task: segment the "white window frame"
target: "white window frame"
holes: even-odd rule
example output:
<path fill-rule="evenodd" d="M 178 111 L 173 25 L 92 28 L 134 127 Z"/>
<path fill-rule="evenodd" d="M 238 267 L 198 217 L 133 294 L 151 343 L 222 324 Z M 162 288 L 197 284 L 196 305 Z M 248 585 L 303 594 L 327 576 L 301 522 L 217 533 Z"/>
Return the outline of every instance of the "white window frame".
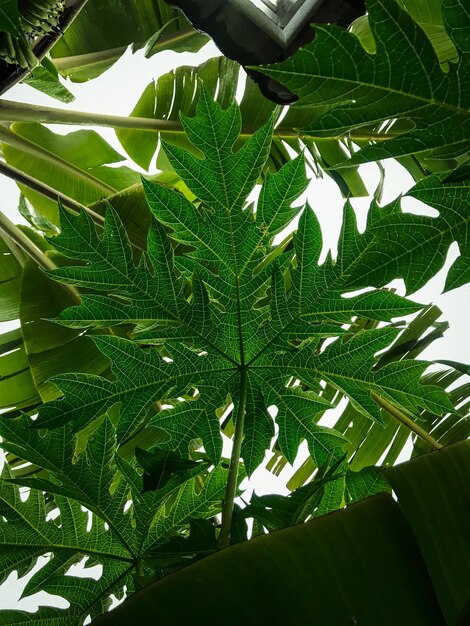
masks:
<path fill-rule="evenodd" d="M 244 13 L 274 40 L 283 47 L 287 47 L 299 31 L 305 24 L 309 15 L 315 7 L 320 5 L 325 0 L 230 0 L 238 9 Z"/>

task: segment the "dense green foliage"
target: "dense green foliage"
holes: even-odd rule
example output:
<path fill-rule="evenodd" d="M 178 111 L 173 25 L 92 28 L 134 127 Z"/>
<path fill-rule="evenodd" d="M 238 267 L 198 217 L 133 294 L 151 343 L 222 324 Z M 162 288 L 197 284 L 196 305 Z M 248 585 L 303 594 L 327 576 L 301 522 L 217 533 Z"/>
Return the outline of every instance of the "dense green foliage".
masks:
<path fill-rule="evenodd" d="M 363 626 L 394 626 L 405 617 L 406 623 L 415 626 L 465 626 L 470 615 L 467 604 L 470 562 L 462 556 L 470 550 L 467 515 L 470 492 L 467 479 L 470 468 L 470 444 L 466 441 L 386 470 L 383 474 L 393 487 L 398 503 L 389 495 L 381 494 L 348 508 L 292 528 L 232 546 L 148 587 L 114 612 L 97 621 L 97 625 L 125 626 L 136 613 L 144 624 L 153 624 L 152 617 L 158 613 L 160 625 L 171 626 L 190 620 L 197 626 L 214 621 L 222 614 L 227 625 L 271 623 L 311 623 L 323 626 L 357 623 Z M 226 588 L 237 588 L 239 602 L 234 603 Z M 437 491 L 431 477 L 444 488 Z M 177 601 L 183 596 L 187 602 Z"/>
<path fill-rule="evenodd" d="M 130 593 L 137 583 L 133 576 L 151 576 L 172 563 L 171 557 L 159 556 L 159 547 L 194 517 L 209 517 L 224 495 L 226 470 L 220 469 L 211 472 L 202 490 L 196 493 L 191 478 L 208 468 L 205 462 L 171 477 L 157 492 L 142 493 L 142 478 L 134 466 L 119 459 L 120 480 L 116 482 L 115 448 L 116 444 L 115 430 L 107 417 L 88 440 L 87 451 L 74 461 L 74 442 L 70 429 L 65 426 L 51 432 L 45 437 L 30 429 L 24 419 L 1 422 L 1 433 L 8 441 L 8 449 L 44 469 L 48 477 L 22 478 L 19 483 L 32 488 L 26 503 L 20 500 L 17 487 L 8 480 L 8 472 L 3 476 L 0 509 L 3 519 L 1 534 L 2 574 L 17 569 L 24 572 L 36 557 L 47 552 L 52 552 L 53 559 L 31 579 L 25 591 L 28 595 L 41 589 L 63 596 L 72 604 L 69 612 L 50 610 L 54 618 L 51 624 L 69 624 L 78 622 L 89 613 L 96 615 L 106 609 L 111 592 L 121 595 L 124 584 Z M 64 575 L 71 565 L 81 560 L 85 555 L 88 559 L 87 566 L 98 563 L 103 565 L 103 574 L 98 583 L 88 578 L 71 578 Z M 60 526 L 45 516 L 51 508 L 51 494 L 60 510 Z M 1 623 L 23 623 L 24 614 L 0 614 Z M 165 504 L 172 495 L 175 500 L 170 518 L 165 510 Z M 131 495 L 133 502 L 132 511 L 125 513 L 125 506 Z M 92 518 L 83 510 L 82 506 L 92 513 Z"/>
<path fill-rule="evenodd" d="M 272 240 L 300 211 L 291 204 L 306 187 L 303 159 L 298 158 L 267 179 L 261 191 L 255 215 L 246 201 L 269 153 L 272 129 L 269 125 L 259 130 L 238 152 L 231 152 L 240 128 L 239 112 L 235 104 L 224 113 L 205 96 L 195 118 L 184 120 L 186 131 L 204 154 L 204 160 L 174 146 L 165 146 L 172 165 L 200 202 L 198 209 L 178 192 L 157 184 L 145 183 L 147 198 L 155 219 L 149 233 L 147 259 L 135 266 L 130 245 L 117 215 L 108 211 L 102 240 L 84 212 L 80 219 L 63 212 L 60 235 L 53 240 L 55 248 L 67 257 L 80 259 L 85 265 L 60 267 L 51 276 L 68 284 L 109 292 L 110 296 L 84 295 L 80 306 L 66 309 L 59 320 L 71 328 L 135 323 L 137 342 L 164 347 L 165 353 L 110 335 L 94 339 L 102 352 L 111 360 L 115 380 L 91 379 L 86 375 L 54 379 L 66 397 L 41 408 L 37 427 L 52 427 L 70 420 L 75 430 L 83 429 L 115 403 L 119 403 L 118 442 L 125 441 L 142 424 L 150 404 L 185 395 L 191 387 L 198 390 L 197 397 L 158 413 L 150 423 L 172 434 L 168 446 L 186 453 L 190 439 L 201 438 L 211 461 L 219 462 L 222 445 L 216 411 L 227 404 L 228 396 L 237 404 L 241 392 L 247 395 L 247 413 L 242 454 L 250 474 L 263 459 L 275 431 L 266 408 L 278 406 L 279 448 L 292 463 L 301 440 L 306 438 L 316 464 L 321 465 L 343 445 L 340 435 L 314 424 L 313 419 L 330 405 L 321 397 L 320 379 L 349 396 L 355 408 L 372 419 L 380 419 L 379 409 L 369 395 L 372 388 L 404 410 L 414 412 L 419 405 L 437 413 L 451 408 L 440 390 L 418 384 L 425 365 L 402 362 L 371 373 L 375 353 L 385 348 L 398 333 L 393 327 L 367 331 L 318 353 L 319 339 L 339 336 L 353 315 L 382 320 L 414 312 L 418 306 L 388 291 L 375 291 L 348 298 L 342 296 L 347 282 L 355 282 L 349 271 L 361 257 L 361 239 L 350 215 L 343 232 L 338 263 L 316 264 L 322 245 L 320 229 L 310 208 L 303 210 L 292 253 L 272 246 Z M 171 240 L 190 248 L 186 254 L 175 257 L 163 226 L 171 228 Z M 299 378 L 309 391 L 287 384 Z M 162 360 L 162 353 L 173 359 L 171 363 Z"/>
<path fill-rule="evenodd" d="M 85 211 L 77 217 L 62 209 L 60 233 L 50 241 L 62 255 L 80 261 L 80 266 L 68 263 L 48 274 L 56 280 L 87 289 L 79 304 L 64 309 L 57 321 L 73 329 L 134 327 L 130 340 L 111 333 L 94 337 L 94 343 L 111 363 L 112 379 L 85 374 L 65 374 L 52 379 L 64 396 L 42 406 L 34 424 L 26 416 L 2 423 L 0 429 L 7 450 L 47 471 L 48 477 L 20 477 L 15 480 L 33 491 L 23 505 L 11 483 L 5 483 L 3 545 L 8 547 L 6 570 L 28 562 L 42 550 L 52 551 L 55 559 L 38 574 L 42 588 L 49 589 L 48 578 L 66 570 L 78 552 L 100 560 L 106 573 L 80 603 L 75 598 L 80 588 L 63 580 L 59 591 L 72 602 L 77 617 L 105 605 L 111 584 L 131 587 L 128 577 L 133 574 L 156 576 L 163 566 L 154 551 L 191 518 L 207 518 L 224 496 L 226 478 L 222 468 L 210 471 L 199 494 L 189 479 L 209 465 L 179 466 L 163 481 L 163 468 L 157 469 L 156 493 L 141 494 L 141 478 L 131 464 L 116 456 L 115 447 L 124 444 L 145 425 L 167 433 L 158 446 L 186 458 L 197 439 L 202 441 L 207 459 L 217 466 L 221 462 L 222 443 L 219 416 L 232 405 L 232 421 L 245 420 L 241 456 L 250 475 L 262 461 L 276 431 L 268 407 L 277 406 L 278 446 L 288 461 L 293 462 L 301 440 L 307 440 L 314 461 L 335 487 L 334 501 L 340 503 L 350 486 L 336 473 L 346 439 L 341 433 L 316 423 L 330 406 L 320 381 L 350 398 L 351 406 L 367 419 L 381 421 L 380 409 L 370 394 L 372 390 L 409 415 L 424 409 L 436 414 L 452 412 L 452 405 L 439 387 L 419 383 L 427 363 L 397 360 L 374 372 L 375 354 L 385 349 L 400 331 L 393 325 L 350 333 L 344 326 L 355 316 L 384 321 L 417 311 L 420 306 L 387 290 L 374 290 L 346 298 L 344 293 L 360 276 L 353 273 L 363 256 L 374 252 L 373 242 L 358 233 L 351 209 L 347 208 L 337 261 L 317 262 L 322 247 L 321 232 L 311 209 L 291 206 L 306 187 L 305 165 L 301 156 L 266 178 L 255 207 L 246 201 L 268 158 L 273 126 L 265 125 L 237 151 L 232 151 L 241 126 L 238 106 L 223 110 L 203 93 L 196 118 L 184 118 L 185 131 L 204 156 L 170 145 L 164 146 L 174 168 L 199 202 L 191 203 L 181 192 L 144 180 L 146 196 L 154 217 L 148 236 L 147 253 L 137 261 L 118 215 L 110 206 L 101 235 Z M 321 499 L 334 497 L 319 475 L 309 496 L 294 495 L 294 509 L 303 511 L 292 522 L 329 509 Z M 61 528 L 44 520 L 44 491 L 53 495 L 60 512 Z M 273 237 L 301 214 L 293 245 L 273 245 Z M 71 433 L 88 429 L 88 445 L 72 466 L 75 445 Z M 275 528 L 259 510 L 262 502 L 252 502 L 246 513 Z M 86 533 L 86 518 L 79 505 L 93 512 L 93 534 Z M 18 522 L 20 518 L 35 532 L 30 539 Z M 175 491 L 177 495 L 169 514 L 163 508 Z M 125 503 L 132 494 L 132 513 L 123 516 Z M 39 436 L 37 428 L 48 428 L 46 436 Z M 113 485 L 115 469 L 122 477 Z M 104 521 L 110 531 L 99 531 Z M 373 481 L 367 493 L 377 491 Z M 327 337 L 334 343 L 321 347 Z"/>
<path fill-rule="evenodd" d="M 333 26 L 317 26 L 314 42 L 299 50 L 291 59 L 263 71 L 282 83 L 299 96 L 299 105 L 308 107 L 311 118 L 304 126 L 306 133 L 321 137 L 341 136 L 356 128 L 363 130 L 369 125 L 378 130 L 386 121 L 397 120 L 390 128 L 393 137 L 364 147 L 351 161 L 359 163 L 392 157 L 416 155 L 421 159 L 457 158 L 468 154 L 468 140 L 470 133 L 469 96 L 470 72 L 468 62 L 468 42 L 470 35 L 470 23 L 468 9 L 462 0 L 442 0 L 442 12 L 447 31 L 460 57 L 441 68 L 437 54 L 424 31 L 395 0 L 368 0 L 368 19 L 375 44 L 373 54 L 367 52 L 353 34 Z"/>
<path fill-rule="evenodd" d="M 268 549 L 286 529 L 317 517 L 321 519 L 288 531 L 295 558 L 333 562 L 345 576 L 331 579 L 325 569 L 300 566 L 307 590 L 314 579 L 321 603 L 324 589 L 345 589 L 337 613 L 357 604 L 361 620 L 380 562 L 387 570 L 386 598 L 402 596 L 395 613 L 377 599 L 372 626 L 405 610 L 426 625 L 430 615 L 452 626 L 465 605 L 466 547 L 463 525 L 468 469 L 462 461 L 466 443 L 434 455 L 420 455 L 470 437 L 468 365 L 444 360 L 430 371 L 418 355 L 447 329 L 436 306 L 417 304 L 412 295 L 441 270 L 451 245 L 458 244 L 460 254 L 446 275 L 446 291 L 468 283 L 469 95 L 468 12 L 459 0 L 369 0 L 368 13 L 348 30 L 321 25 L 313 42 L 284 63 L 262 69 L 300 95 L 299 103 L 287 110 L 266 100 L 248 78 L 241 94 L 237 63 L 221 57 L 196 67 L 182 66 L 148 85 L 128 118 L 29 108 L 16 102 L 0 101 L 1 170 L 19 182 L 21 212 L 31 226 L 19 228 L 0 215 L 0 322 L 20 319 L 21 327 L 0 334 L 0 435 L 6 460 L 0 485 L 0 575 L 26 574 L 42 555 L 50 560 L 27 582 L 24 597 L 43 589 L 70 602 L 68 610 L 44 607 L 33 617 L 17 610 L 0 612 L 0 624 L 78 625 L 107 611 L 112 599 L 149 587 L 136 600 L 170 594 L 168 619 L 204 619 L 170 598 L 200 593 L 184 586 L 192 570 L 217 581 L 219 563 L 233 571 L 231 607 L 252 549 L 247 537 L 281 531 L 263 540 Z M 207 39 L 163 1 L 91 0 L 36 74 L 39 89 L 43 69 L 55 75 L 42 85 L 51 96 L 70 99 L 56 72 L 80 82 L 100 75 L 132 44 L 150 55 L 165 49 L 196 51 Z M 380 184 L 370 204 L 363 233 L 348 197 L 368 195 L 357 164 L 394 156 L 417 181 L 406 194 L 437 210 L 437 215 L 404 212 L 401 197 L 382 207 Z M 346 199 L 336 253 L 327 249 L 315 208 L 306 202 L 311 174 L 332 176 Z M 298 464 L 299 452 L 306 460 L 290 474 L 288 496 L 248 494 L 235 502 L 243 479 Z M 154 161 L 161 173 L 141 177 L 103 137 L 89 128 L 62 135 L 42 123 L 110 124 L 131 161 L 148 171 Z M 254 580 L 266 570 L 266 585 L 276 584 L 280 600 L 288 565 L 260 557 Z M 289 602 L 256 607 L 264 616 L 292 615 Z M 410 443 L 417 459 L 389 471 Z M 409 296 L 399 296 L 389 283 L 401 277 Z M 384 494 L 394 488 L 405 514 Z M 167 579 L 167 575 L 201 559 L 195 566 Z M 86 576 L 78 577 L 70 567 L 79 562 Z M 96 564 L 103 569 L 95 581 L 89 571 Z M 248 576 L 238 588 L 242 594 L 252 585 Z M 427 602 L 431 581 L 438 598 Z M 305 592 L 307 615 L 313 594 Z M 157 610 L 150 600 L 149 624 Z M 315 556 L 307 557 L 302 536 Z M 9 26 L 0 12 L 0 30 Z"/>

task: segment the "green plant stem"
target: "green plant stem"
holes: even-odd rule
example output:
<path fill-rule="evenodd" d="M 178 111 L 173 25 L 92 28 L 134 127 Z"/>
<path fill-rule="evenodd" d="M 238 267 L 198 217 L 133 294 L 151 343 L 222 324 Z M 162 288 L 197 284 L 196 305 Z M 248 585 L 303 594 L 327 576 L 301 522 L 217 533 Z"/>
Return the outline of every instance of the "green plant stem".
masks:
<path fill-rule="evenodd" d="M 96 126 L 146 131 L 179 133 L 184 134 L 184 130 L 180 122 L 153 118 L 119 116 L 97 113 L 83 112 L 21 103 L 5 100 L 0 100 L 0 121 L 9 122 L 26 122 L 56 124 L 67 124 L 87 126 Z M 295 131 L 279 128 L 274 131 L 274 138 L 287 140 L 292 139 L 321 140 L 325 138 L 318 138 Z M 390 139 L 397 134 L 391 132 L 386 134 L 370 133 L 363 135 L 353 133 L 350 137 L 353 140 L 373 140 L 377 141 Z M 254 131 L 244 126 L 241 133 L 241 137 L 250 136 Z"/>
<path fill-rule="evenodd" d="M 34 260 L 41 268 L 48 270 L 52 270 L 56 268 L 55 264 L 25 235 L 21 229 L 10 220 L 7 216 L 0 212 L 0 231 L 3 233 L 25 252 L 27 256 Z"/>
<path fill-rule="evenodd" d="M 244 429 L 247 396 L 248 380 L 247 369 L 241 366 L 240 371 L 241 378 L 234 437 L 226 489 L 222 509 L 222 521 L 219 539 L 219 548 L 224 548 L 229 546 L 235 496 L 237 487 L 239 466 Z"/>
<path fill-rule="evenodd" d="M 60 201 L 62 205 L 78 214 L 82 210 L 86 210 L 92 218 L 94 222 L 102 226 L 104 223 L 104 219 L 101 215 L 82 205 L 59 191 L 40 181 L 34 178 L 28 174 L 0 160 L 0 173 L 25 186 L 55 202 Z"/>
<path fill-rule="evenodd" d="M 19 248 L 25 252 L 27 256 L 37 263 L 41 267 L 46 270 L 55 270 L 57 267 L 49 257 L 27 237 L 25 233 L 6 216 L 0 212 L 0 232 L 4 234 L 8 239 L 16 244 Z M 78 293 L 75 288 L 69 285 L 61 284 L 61 287 L 72 297 L 74 302 L 80 302 L 80 298 Z"/>
<path fill-rule="evenodd" d="M 0 121 L 17 122 L 26 122 L 64 124 L 100 126 L 105 127 L 154 131 L 178 131 L 183 132 L 180 122 L 149 118 L 118 116 L 96 113 L 85 113 L 77 111 L 19 103 L 6 100 L 0 100 Z"/>
<path fill-rule="evenodd" d="M 371 396 L 378 405 L 385 410 L 402 424 L 414 433 L 429 445 L 434 450 L 440 450 L 443 446 L 436 441 L 433 437 L 411 419 L 404 413 L 376 393 L 375 391 L 371 391 Z"/>
<path fill-rule="evenodd" d="M 57 190 L 14 167 L 0 160 L 0 173 L 33 190 L 47 198 L 57 202 L 61 202 L 64 207 L 77 214 L 82 210 L 86 211 L 93 221 L 98 227 L 103 228 L 105 221 L 104 217 L 90 208 L 81 204 Z M 142 251 L 142 247 L 131 240 L 131 243 L 137 250 Z"/>
<path fill-rule="evenodd" d="M 135 562 L 135 565 L 137 576 L 141 577 L 144 576 L 144 567 L 143 560 L 139 558 L 137 558 Z"/>
<path fill-rule="evenodd" d="M 33 157 L 39 158 L 44 162 L 61 171 L 66 175 L 72 173 L 79 179 L 83 180 L 85 183 L 94 187 L 103 195 L 110 195 L 116 192 L 114 188 L 100 180 L 88 172 L 83 170 L 32 141 L 0 125 L 0 141 L 24 152 Z"/>

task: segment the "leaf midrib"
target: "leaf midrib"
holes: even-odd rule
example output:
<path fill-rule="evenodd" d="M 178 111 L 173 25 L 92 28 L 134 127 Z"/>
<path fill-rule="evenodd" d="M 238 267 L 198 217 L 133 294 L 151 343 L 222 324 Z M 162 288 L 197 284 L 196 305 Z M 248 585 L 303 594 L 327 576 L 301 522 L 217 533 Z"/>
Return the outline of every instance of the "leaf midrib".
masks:
<path fill-rule="evenodd" d="M 117 189 L 99 179 L 88 171 L 79 167 L 62 157 L 55 154 L 46 148 L 26 137 L 8 129 L 4 128 L 0 130 L 0 140 L 26 155 L 31 154 L 31 151 L 42 160 L 53 165 L 55 167 L 60 167 L 63 171 L 71 173 L 86 183 L 93 186 L 97 190 L 108 195 L 116 193 Z"/>
<path fill-rule="evenodd" d="M 233 359 L 217 346 L 211 342 L 208 338 L 190 325 L 183 319 L 177 316 L 162 303 L 156 300 L 155 297 L 142 287 L 141 284 L 136 281 L 132 281 L 131 277 L 121 271 L 119 267 L 115 267 L 107 258 L 102 255 L 100 250 L 94 250 L 93 248 L 92 252 L 97 253 L 103 262 L 112 270 L 116 272 L 125 279 L 127 279 L 123 286 L 129 285 L 142 293 L 149 301 L 154 303 L 159 308 L 164 310 L 170 318 L 186 327 L 193 335 L 195 334 L 201 337 L 206 343 L 208 345 L 215 350 L 222 356 L 235 365 L 239 365 Z M 81 232 L 75 229 L 76 234 L 78 234 L 81 240 L 88 246 L 91 244 L 81 235 Z M 133 270 L 137 273 L 138 269 L 133 265 Z M 76 283 L 79 284 L 80 280 Z M 154 320 L 157 322 L 160 320 Z"/>
<path fill-rule="evenodd" d="M 44 533 L 50 529 L 54 532 L 54 530 L 52 527 L 45 529 L 45 532 L 43 532 L 38 528 L 34 527 L 28 518 L 24 516 L 22 512 L 11 503 L 9 501 L 2 498 L 3 502 L 17 515 L 21 518 L 26 525 L 37 535 L 45 541 L 47 542 L 48 540 L 47 534 Z M 129 554 L 133 554 L 125 541 L 121 537 L 119 533 L 117 533 L 118 536 L 126 549 L 128 550 Z M 19 545 L 23 546 L 28 544 L 11 544 L 14 546 L 19 547 Z M 74 548 L 63 546 L 63 549 L 68 549 L 72 550 Z M 121 559 L 122 560 L 132 561 L 132 559 L 126 559 L 122 556 Z M 31 547 L 33 547 L 38 544 L 31 544 Z M 114 558 L 118 558 L 117 556 L 111 555 Z M 110 525 L 114 530 L 114 525 Z M 50 547 L 50 543 L 45 545 Z M 79 551 L 76 547 L 75 552 Z M 10 545 L 8 544 L 0 544 L 3 545 Z M 97 551 L 96 554 L 100 554 Z M 14 489 L 14 485 L 12 488 Z M 27 505 L 27 501 L 25 504 Z"/>
<path fill-rule="evenodd" d="M 125 549 L 132 555 L 132 549 L 123 536 L 111 518 L 100 509 L 98 503 L 94 500 L 85 492 L 79 484 L 72 482 L 62 468 L 55 465 L 53 472 L 55 476 L 60 478 L 64 485 L 68 484 L 69 488 L 73 488 L 77 495 L 75 496 L 67 496 L 64 494 L 58 493 L 53 489 L 48 490 L 52 493 L 72 499 L 79 504 L 87 506 L 91 512 L 103 521 L 108 524 Z M 27 481 L 29 480 L 26 476 L 26 481 L 22 481 L 20 477 L 10 481 L 13 485 L 20 484 L 29 487 Z M 47 462 L 43 467 L 50 466 L 50 462 Z M 37 490 L 36 486 L 31 488 Z"/>
<path fill-rule="evenodd" d="M 215 368 L 215 369 L 196 371 L 198 370 L 191 370 L 191 372 L 186 372 L 171 376 L 166 376 L 160 380 L 160 379 L 140 385 L 133 386 L 131 387 L 127 386 L 124 391 L 113 393 L 106 396 L 106 401 L 116 398 L 116 402 L 119 401 L 119 397 L 132 392 L 139 391 L 152 387 L 163 382 L 176 381 L 181 378 L 187 378 L 194 375 L 203 374 L 209 375 L 211 374 L 225 372 L 233 372 L 235 368 Z M 102 397 L 85 405 L 81 404 L 82 408 L 90 407 L 98 403 L 102 404 L 104 400 Z M 120 383 L 103 378 L 102 380 L 110 385 L 117 385 Z M 62 377 L 55 377 L 54 381 L 60 381 Z M 63 411 L 63 415 L 67 415 L 67 413 Z M 73 412 L 76 409 L 72 409 Z"/>
<path fill-rule="evenodd" d="M 348 376 L 342 373 L 329 372 L 323 369 L 312 367 L 298 366 L 290 364 L 288 365 L 274 365 L 252 366 L 256 373 L 256 369 L 261 370 L 269 370 L 273 369 L 278 372 L 281 370 L 286 370 L 286 377 L 291 376 L 294 369 L 299 372 L 303 370 L 313 374 L 316 374 L 323 379 L 328 381 L 331 385 L 350 398 L 350 394 L 337 383 L 333 378 L 337 378 L 357 384 L 359 383 L 366 388 L 369 387 L 378 391 L 382 390 L 389 394 L 393 398 L 393 392 L 397 392 L 397 389 L 386 385 L 381 385 L 374 381 L 363 378 L 356 378 L 352 376 Z M 417 401 L 422 406 L 426 406 L 422 397 L 413 394 L 405 390 L 400 389 L 399 392 L 404 395 Z M 367 411 L 367 413 L 375 422 L 377 420 Z M 362 346 L 355 349 L 360 350 Z"/>
<path fill-rule="evenodd" d="M 299 418 L 297 416 L 296 412 L 290 408 L 288 403 L 283 402 L 284 410 L 288 411 L 292 417 L 302 429 L 307 430 L 307 425 Z M 317 447 L 318 446 L 324 450 L 329 451 L 328 447 L 323 444 L 320 437 L 313 432 L 309 431 L 311 436 L 314 440 Z M 261 382 L 266 386 L 270 388 L 273 394 L 277 397 L 279 397 L 279 393 L 278 389 L 274 388 L 265 378 L 258 377 Z M 325 411 L 332 407 L 326 404 L 325 403 L 324 408 Z M 310 425 L 314 427 L 319 425 L 317 423 L 312 421 Z M 332 429 L 331 433 L 334 434 L 335 431 Z"/>
<path fill-rule="evenodd" d="M 44 544 L 16 543 L 1 542 L 0 545 L 5 548 L 20 549 L 27 549 L 44 550 L 44 552 L 48 552 L 58 550 L 65 552 L 69 552 L 74 554 L 78 553 L 87 554 L 93 556 L 99 556 L 123 562 L 133 563 L 135 559 L 131 555 L 128 557 L 105 551 L 95 550 L 81 546 L 68 546 L 63 544 L 50 542 Z"/>
<path fill-rule="evenodd" d="M 409 99 L 422 103 L 415 108 L 419 108 L 424 104 L 425 107 L 431 106 L 448 110 L 461 115 L 469 115 L 469 111 L 459 106 L 436 100 L 432 96 L 428 97 L 420 96 L 416 94 L 406 92 L 390 87 L 386 87 L 371 83 L 343 78 L 340 79 L 335 77 L 303 72 L 296 72 L 295 76 L 301 76 L 310 80 L 317 80 L 321 79 L 330 82 L 342 84 L 351 84 L 354 89 L 361 87 L 369 90 L 367 95 L 370 96 L 372 90 L 378 90 L 387 94 Z M 279 78 L 283 75 L 288 75 L 292 73 L 288 71 L 275 70 L 269 69 L 269 75 L 274 75 Z M 336 106 L 334 99 L 330 104 L 336 110 L 341 109 L 346 111 L 346 97 L 345 102 Z M 389 113 L 387 117 L 402 117 L 409 114 L 409 110 L 398 113 Z M 308 107 L 322 106 L 326 103 L 306 103 L 303 105 L 299 105 L 299 108 Z M 354 107 L 349 107 L 354 110 L 358 110 L 362 107 L 361 103 L 356 101 Z M 332 111 L 328 111 L 323 117 L 329 115 Z M 446 77 L 444 74 L 443 78 L 445 81 Z M 367 106 L 373 103 L 371 101 Z"/>

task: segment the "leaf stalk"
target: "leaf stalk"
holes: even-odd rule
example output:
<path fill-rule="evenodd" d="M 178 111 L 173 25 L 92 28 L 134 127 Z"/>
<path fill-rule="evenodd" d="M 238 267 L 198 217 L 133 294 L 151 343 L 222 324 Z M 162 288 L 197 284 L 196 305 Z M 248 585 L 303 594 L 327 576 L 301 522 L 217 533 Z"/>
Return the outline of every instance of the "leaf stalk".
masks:
<path fill-rule="evenodd" d="M 180 121 L 133 116 L 121 116 L 98 113 L 84 112 L 22 103 L 6 100 L 0 100 L 0 121 L 12 123 L 16 122 L 94 126 L 143 131 L 177 133 L 184 134 L 184 130 Z M 298 139 L 320 141 L 326 138 L 303 133 L 294 129 L 278 128 L 274 130 L 274 137 L 281 140 Z M 389 140 L 398 134 L 390 132 L 385 133 L 353 131 L 348 135 L 350 139 L 360 141 L 376 141 Z M 251 136 L 255 129 L 243 126 L 240 137 Z"/>
<path fill-rule="evenodd" d="M 443 446 L 439 443 L 428 433 L 411 419 L 404 413 L 396 407 L 380 396 L 375 391 L 371 391 L 371 395 L 375 402 L 401 423 L 424 441 L 434 450 L 440 450 Z"/>
<path fill-rule="evenodd" d="M 4 100 L 0 104 L 0 121 L 13 122 L 27 122 L 53 124 L 68 124 L 88 126 L 94 126 L 153 131 L 183 131 L 180 122 L 152 118 L 119 116 L 97 113 L 83 112 L 66 109 L 65 110 L 53 107 L 47 107 Z"/>
<path fill-rule="evenodd" d="M 230 534 L 233 515 L 234 503 L 237 488 L 239 467 L 243 438 L 248 386 L 248 374 L 246 366 L 240 366 L 240 390 L 237 411 L 234 436 L 227 483 L 222 509 L 222 521 L 218 544 L 220 549 L 227 548 L 230 544 Z"/>
<path fill-rule="evenodd" d="M 117 190 L 93 175 L 89 172 L 84 170 L 33 141 L 14 132 L 4 126 L 0 125 L 0 141 L 5 143 L 27 154 L 31 157 L 36 158 L 61 171 L 63 175 L 68 176 L 71 174 L 75 176 L 81 181 L 97 190 L 102 196 L 113 195 Z"/>
<path fill-rule="evenodd" d="M 0 160 L 0 173 L 34 191 L 55 202 L 59 201 L 64 207 L 69 209 L 78 214 L 82 210 L 86 210 L 90 215 L 94 222 L 102 226 L 104 225 L 104 218 L 100 215 L 66 195 L 43 182 L 16 168 Z"/>

